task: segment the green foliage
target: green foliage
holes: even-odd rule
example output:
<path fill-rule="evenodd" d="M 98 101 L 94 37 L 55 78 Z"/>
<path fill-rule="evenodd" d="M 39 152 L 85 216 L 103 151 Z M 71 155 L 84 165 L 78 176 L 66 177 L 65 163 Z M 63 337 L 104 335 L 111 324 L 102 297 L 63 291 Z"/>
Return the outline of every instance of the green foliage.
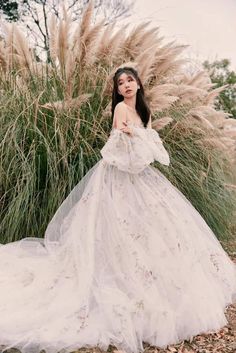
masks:
<path fill-rule="evenodd" d="M 232 148 L 228 157 L 229 148 L 222 148 L 228 143 L 231 147 L 233 142 L 223 129 L 218 129 L 219 121 L 221 125 L 226 123 L 225 115 L 215 111 L 211 105 L 217 92 L 208 91 L 209 85 L 209 78 L 205 71 L 192 77 L 180 74 L 181 59 L 176 61 L 176 57 L 184 48 L 170 44 L 161 46 L 158 38 L 141 23 L 127 38 L 122 30 L 114 34 L 111 27 L 104 27 L 103 23 L 92 25 L 91 18 L 91 2 L 84 14 L 79 28 L 72 35 L 69 30 L 71 23 L 68 15 L 51 29 L 50 51 L 53 59 L 50 63 L 39 62 L 28 45 L 27 41 L 16 28 L 9 28 L 6 39 L 8 46 L 1 46 L 0 75 L 0 211 L 0 242 L 9 242 L 28 236 L 42 237 L 48 223 L 61 203 L 88 170 L 101 158 L 100 151 L 108 136 L 111 126 L 111 120 L 109 116 L 112 80 L 112 75 L 119 64 L 137 61 L 150 105 L 153 112 L 159 112 L 156 118 L 165 118 L 153 123 L 157 128 L 166 127 L 160 133 L 171 156 L 171 164 L 169 168 L 157 165 L 177 188 L 181 190 L 202 215 L 220 239 L 227 238 L 235 225 L 235 195 L 227 190 L 228 178 L 234 159 Z"/>
<path fill-rule="evenodd" d="M 19 6 L 17 1 L 9 0 L 0 0 L 0 9 L 10 22 L 11 21 L 15 21 L 19 20 Z"/>
<path fill-rule="evenodd" d="M 223 60 L 215 61 L 212 63 L 205 61 L 202 65 L 209 71 L 212 82 L 216 84 L 216 87 L 220 87 L 226 85 L 228 85 L 224 91 L 220 93 L 220 94 L 216 100 L 216 105 L 217 109 L 223 110 L 231 114 L 233 118 L 236 118 L 236 72 L 230 69 L 230 61 L 227 59 L 221 59 Z"/>
<path fill-rule="evenodd" d="M 99 114 L 98 102 L 102 104 L 101 100 L 97 101 L 92 99 L 90 104 L 83 105 L 80 111 L 80 128 L 77 127 L 78 119 L 77 112 L 71 110 L 59 112 L 40 107 L 49 100 L 55 101 L 61 98 L 61 91 L 57 80 L 41 80 L 28 82 L 27 93 L 17 86 L 17 75 L 10 78 L 12 82 L 4 83 L 0 100 L 0 116 L 1 120 L 0 145 L 1 160 L 0 164 L 1 180 L 1 215 L 0 242 L 7 242 L 16 240 L 26 236 L 43 236 L 47 224 L 62 201 L 80 179 L 94 164 L 100 158 L 99 151 L 106 138 L 106 134 L 103 129 L 103 124 L 99 122 L 101 117 L 97 116 L 96 124 L 94 122 L 94 113 Z"/>
<path fill-rule="evenodd" d="M 165 132 L 165 144 L 171 156 L 171 165 L 167 168 L 161 167 L 162 171 L 167 177 L 187 198 L 199 212 L 220 240 L 232 238 L 233 228 L 235 224 L 235 213 L 236 195 L 224 187 L 227 179 L 225 171 L 230 169 L 230 165 L 220 152 L 202 144 L 202 140 L 210 133 L 186 124 L 183 117 L 182 120 L 175 121 L 171 128 L 169 126 Z M 175 116 L 175 111 L 172 115 Z"/>
<path fill-rule="evenodd" d="M 102 112 L 108 104 L 107 98 L 102 98 L 102 85 L 97 84 L 94 91 L 92 79 L 85 89 L 93 93 L 89 102 L 82 105 L 79 115 L 76 109 L 62 110 L 50 110 L 41 106 L 50 101 L 57 101 L 62 98 L 62 88 L 59 81 L 53 76 L 49 79 L 28 79 L 27 94 L 17 83 L 17 76 L 11 76 L 11 81 L 5 81 L 1 88 L 2 92 L 0 103 L 1 128 L 0 145 L 1 162 L 0 166 L 1 178 L 1 242 L 9 242 L 28 236 L 42 237 L 48 223 L 60 204 L 82 177 L 101 157 L 99 152 L 109 133 L 111 122 L 109 118 L 104 119 Z M 207 134 L 202 130 L 197 130 L 186 125 L 184 118 L 186 111 L 173 108 L 170 114 L 174 120 L 172 124 L 165 128 L 164 143 L 171 156 L 171 164 L 169 168 L 157 165 L 173 184 L 182 191 L 199 211 L 210 226 L 220 238 L 227 238 L 230 234 L 233 220 L 234 204 L 235 200 L 232 194 L 224 188 L 225 178 L 226 161 L 218 154 L 211 149 L 203 146 L 200 140 Z M 102 83 L 102 70 L 100 74 Z"/>

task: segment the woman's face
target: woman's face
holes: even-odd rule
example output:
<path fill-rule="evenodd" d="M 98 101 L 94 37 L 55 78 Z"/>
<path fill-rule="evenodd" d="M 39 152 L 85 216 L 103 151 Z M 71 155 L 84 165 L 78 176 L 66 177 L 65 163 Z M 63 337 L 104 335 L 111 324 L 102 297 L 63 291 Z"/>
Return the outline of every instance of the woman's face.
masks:
<path fill-rule="evenodd" d="M 139 86 L 136 80 L 132 74 L 130 73 L 122 73 L 118 78 L 117 80 L 118 92 L 120 94 L 125 98 L 130 98 L 136 95 L 137 90 L 139 87 Z"/>

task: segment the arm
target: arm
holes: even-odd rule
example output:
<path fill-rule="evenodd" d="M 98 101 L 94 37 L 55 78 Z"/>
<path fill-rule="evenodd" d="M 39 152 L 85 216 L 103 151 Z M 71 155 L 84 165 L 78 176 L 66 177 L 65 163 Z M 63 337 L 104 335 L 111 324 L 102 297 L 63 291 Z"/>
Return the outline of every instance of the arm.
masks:
<path fill-rule="evenodd" d="M 132 131 L 130 127 L 127 126 L 127 109 L 124 104 L 118 103 L 115 108 L 114 112 L 113 123 L 113 127 L 123 132 L 129 134 L 127 135 L 132 135 Z"/>
<path fill-rule="evenodd" d="M 120 170 L 135 174 L 140 172 L 155 160 L 165 165 L 169 165 L 169 156 L 163 145 L 158 133 L 151 126 L 151 116 L 149 119 L 146 129 L 134 126 L 130 129 L 127 125 L 127 119 L 128 113 L 124 104 L 118 103 L 115 108 L 113 122 L 113 128 L 107 141 L 100 152 L 103 158 L 106 163 L 116 167 Z M 130 134 L 132 138 L 129 137 Z"/>

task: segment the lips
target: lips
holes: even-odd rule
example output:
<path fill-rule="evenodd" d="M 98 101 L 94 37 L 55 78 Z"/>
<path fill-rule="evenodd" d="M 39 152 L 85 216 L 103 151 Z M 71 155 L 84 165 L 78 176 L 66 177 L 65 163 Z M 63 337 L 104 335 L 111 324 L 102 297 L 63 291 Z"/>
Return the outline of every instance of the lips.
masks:
<path fill-rule="evenodd" d="M 129 93 L 133 91 L 129 89 L 130 90 L 126 90 L 126 93 Z"/>

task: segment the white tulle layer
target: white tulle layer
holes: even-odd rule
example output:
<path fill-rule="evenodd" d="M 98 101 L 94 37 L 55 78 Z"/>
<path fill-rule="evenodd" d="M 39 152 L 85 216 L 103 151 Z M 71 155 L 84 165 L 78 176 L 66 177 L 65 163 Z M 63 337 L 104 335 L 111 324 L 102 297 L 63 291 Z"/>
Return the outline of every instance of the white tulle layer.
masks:
<path fill-rule="evenodd" d="M 181 193 L 156 169 L 148 165 L 140 174 L 132 174 L 122 171 L 100 160 L 76 187 L 58 211 L 49 225 L 44 239 L 29 238 L 0 247 L 0 342 L 4 345 L 17 347 L 24 352 L 39 352 L 42 348 L 48 352 L 71 351 L 83 346 L 91 347 L 96 345 L 106 350 L 110 343 L 129 352 L 143 351 L 143 341 L 161 347 L 174 343 L 200 333 L 216 331 L 227 323 L 224 311 L 225 307 L 236 299 L 236 268 L 210 229 L 198 213 Z"/>

